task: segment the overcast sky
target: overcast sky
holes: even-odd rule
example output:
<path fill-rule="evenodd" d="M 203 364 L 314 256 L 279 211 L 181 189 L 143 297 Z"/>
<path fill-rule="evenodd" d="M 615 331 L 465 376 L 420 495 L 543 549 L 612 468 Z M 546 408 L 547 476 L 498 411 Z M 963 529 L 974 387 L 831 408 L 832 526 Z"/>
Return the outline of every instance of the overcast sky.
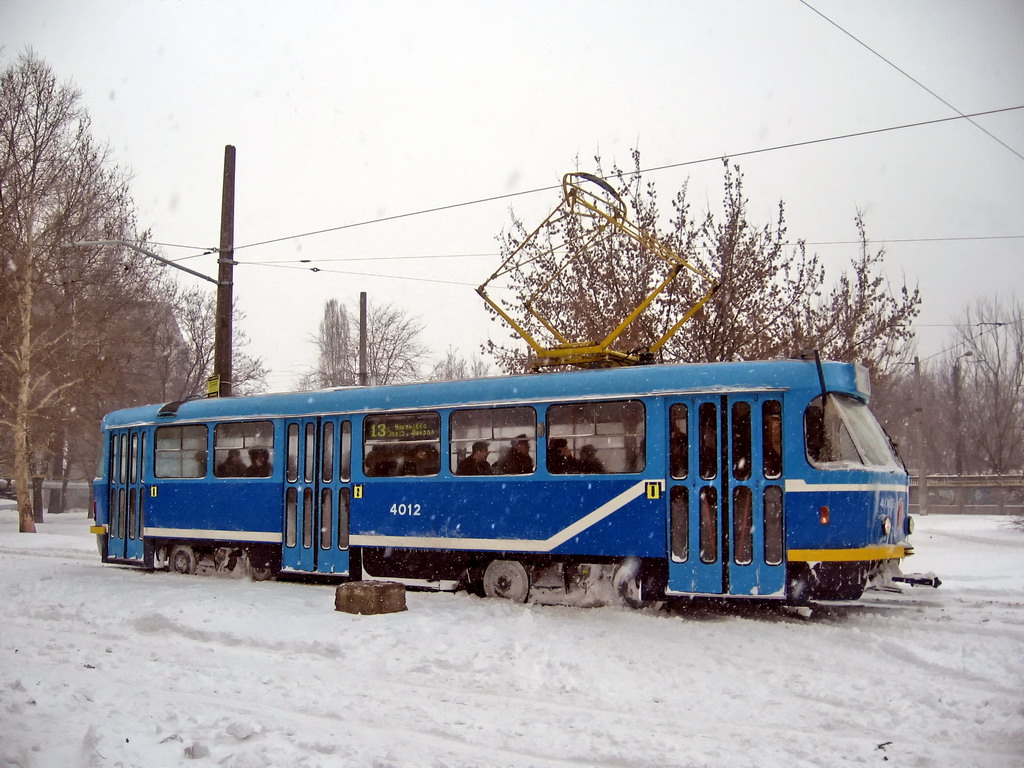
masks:
<path fill-rule="evenodd" d="M 4 0 L 0 6 L 0 65 L 7 66 L 30 45 L 62 79 L 80 88 L 97 139 L 109 142 L 116 162 L 131 169 L 140 222 L 152 235 L 166 257 L 180 259 L 218 244 L 224 146 L 236 146 L 236 296 L 251 343 L 248 352 L 266 358 L 272 390 L 287 389 L 315 362 L 314 336 L 327 298 L 356 304 L 359 293 L 406 308 L 426 324 L 425 340 L 439 358 L 449 345 L 473 356 L 486 336 L 504 337 L 473 290 L 499 263 L 495 238 L 510 222 L 510 209 L 534 226 L 559 202 L 554 190 L 360 226 L 363 222 L 556 185 L 567 170 L 593 170 L 593 156 L 628 165 L 630 148 L 639 146 L 645 169 L 978 112 L 1024 106 L 1024 2 L 814 0 L 803 2 L 333 2 L 94 0 Z M 1012 151 L 965 119 L 741 157 L 753 222 L 769 223 L 784 200 L 790 232 L 838 269 L 856 250 L 854 215 L 863 210 L 870 238 L 886 250 L 889 278 L 920 286 L 925 301 L 920 323 L 922 357 L 941 351 L 957 314 L 978 296 L 1021 297 L 1024 287 L 1024 109 L 974 119 Z M 695 214 L 721 210 L 722 167 L 716 160 L 648 174 L 666 201 L 687 179 Z M 216 275 L 214 255 L 184 261 L 190 268 Z"/>

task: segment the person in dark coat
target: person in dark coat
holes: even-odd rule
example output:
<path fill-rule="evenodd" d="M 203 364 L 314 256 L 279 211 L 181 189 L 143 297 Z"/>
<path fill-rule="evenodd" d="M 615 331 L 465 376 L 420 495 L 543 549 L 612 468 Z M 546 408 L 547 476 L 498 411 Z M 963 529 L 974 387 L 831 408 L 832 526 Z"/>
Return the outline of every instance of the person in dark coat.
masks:
<path fill-rule="evenodd" d="M 215 474 L 219 477 L 240 477 L 244 476 L 247 468 L 245 464 L 242 460 L 238 449 L 230 449 L 224 461 L 217 465 Z"/>
<path fill-rule="evenodd" d="M 549 472 L 553 474 L 567 474 L 579 472 L 578 464 L 569 447 L 566 439 L 562 438 L 553 438 L 548 445 L 547 464 Z"/>
<path fill-rule="evenodd" d="M 245 477 L 270 477 L 272 469 L 269 460 L 269 453 L 267 449 L 263 448 L 253 448 L 249 450 L 250 461 L 250 465 L 245 472 Z"/>
<path fill-rule="evenodd" d="M 524 434 L 518 436 L 500 461 L 498 467 L 498 474 L 528 474 L 534 471 L 534 463 L 529 451 L 530 447 L 528 438 Z"/>
<path fill-rule="evenodd" d="M 471 453 L 460 462 L 457 468 L 457 475 L 488 475 L 492 474 L 492 468 L 487 459 L 489 452 L 489 444 L 484 441 L 478 441 L 473 443 Z"/>
<path fill-rule="evenodd" d="M 603 464 L 597 456 L 595 447 L 590 444 L 585 444 L 580 450 L 580 458 L 578 464 L 578 472 L 588 474 L 602 474 L 606 472 Z"/>

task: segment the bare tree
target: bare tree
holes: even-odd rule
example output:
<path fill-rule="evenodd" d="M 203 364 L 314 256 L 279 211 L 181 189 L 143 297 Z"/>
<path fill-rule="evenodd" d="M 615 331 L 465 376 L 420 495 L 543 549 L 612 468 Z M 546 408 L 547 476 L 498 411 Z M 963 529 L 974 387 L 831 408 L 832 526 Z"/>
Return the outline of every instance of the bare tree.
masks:
<path fill-rule="evenodd" d="M 313 340 L 317 347 L 318 353 L 316 370 L 309 375 L 308 388 L 323 388 L 353 385 L 357 383 L 358 351 L 358 341 L 353 339 L 358 335 L 358 330 L 352 330 L 358 325 L 358 321 L 354 320 L 346 307 L 335 299 L 331 299 L 326 302 L 318 333 Z"/>
<path fill-rule="evenodd" d="M 436 363 L 428 376 L 428 380 L 435 381 L 447 381 L 486 377 L 490 372 L 489 364 L 483 358 L 479 357 L 468 359 L 460 355 L 456 349 L 449 347 L 444 358 Z"/>
<path fill-rule="evenodd" d="M 367 374 L 371 383 L 384 384 L 411 381 L 418 378 L 427 350 L 420 340 L 423 326 L 419 320 L 392 305 L 375 305 L 368 301 L 367 314 Z M 299 385 L 304 389 L 351 385 L 356 383 L 359 369 L 359 348 L 357 315 L 333 299 L 325 303 L 324 315 L 317 334 L 312 338 L 318 349 L 317 364 Z"/>
<path fill-rule="evenodd" d="M 950 398 L 954 407 L 959 406 L 960 414 L 952 419 L 954 432 L 958 422 L 962 432 L 962 460 L 965 472 L 1002 474 L 1019 473 L 1024 469 L 1024 321 L 1024 303 L 1018 298 L 1008 301 L 984 296 L 966 308 L 955 330 L 956 344 L 947 360 L 951 382 L 957 385 L 956 398 Z M 952 382 L 955 375 L 960 381 Z"/>
<path fill-rule="evenodd" d="M 855 219 L 865 248 L 829 294 L 824 296 L 825 272 L 816 256 L 808 254 L 802 240 L 790 246 L 781 202 L 775 222 L 757 227 L 749 221 L 740 168 L 725 163 L 723 214 L 720 218 L 709 212 L 699 224 L 692 217 L 685 184 L 675 195 L 668 223 L 663 222 L 655 186 L 642 180 L 639 152 L 634 151 L 631 172 L 614 167 L 606 178 L 628 205 L 630 219 L 641 231 L 670 246 L 721 286 L 704 306 L 662 349 L 663 361 L 710 361 L 752 359 L 791 354 L 805 347 L 815 347 L 831 358 L 871 363 L 875 369 L 886 369 L 890 362 L 904 354 L 910 321 L 917 313 L 921 298 L 904 286 L 898 298 L 889 295 L 887 280 L 880 274 L 884 252 L 870 253 L 860 215 Z M 561 272 L 551 256 L 553 242 L 565 240 L 573 248 L 572 220 L 560 221 L 525 245 L 528 256 L 511 276 L 520 303 L 547 283 L 548 288 L 536 306 L 575 342 L 601 337 L 608 325 L 622 319 L 662 278 L 656 256 L 641 243 L 612 235 Z M 623 350 L 648 347 L 665 333 L 708 289 L 694 276 L 681 273 L 622 337 Z M 507 372 L 522 370 L 527 362 L 526 352 L 514 333 L 510 343 L 489 342 L 487 349 Z M 511 230 L 498 237 L 504 253 L 511 253 L 528 239 L 528 230 L 514 217 Z M 594 158 L 600 174 L 600 157 Z"/>
<path fill-rule="evenodd" d="M 89 118 L 74 87 L 58 84 L 50 69 L 30 51 L 0 75 L 0 291 L 5 297 L 0 339 L 0 426 L 10 431 L 21 531 L 34 531 L 29 478 L 41 472 L 49 445 L 65 443 L 69 422 L 78 417 L 71 406 L 88 396 L 108 373 L 115 348 L 120 365 L 132 354 L 131 339 L 141 336 L 155 319 L 150 310 L 163 284 L 153 267 L 138 256 L 113 248 L 68 249 L 67 242 L 86 239 L 144 240 L 136 235 L 134 209 L 127 191 L 127 176 L 110 162 L 108 150 L 91 140 Z"/>
<path fill-rule="evenodd" d="M 174 318 L 180 335 L 176 340 L 170 331 L 166 336 L 169 381 L 174 384 L 173 400 L 204 394 L 207 378 L 212 374 L 216 331 L 216 296 L 203 288 L 190 288 L 180 292 L 174 303 Z M 233 311 L 232 336 L 232 390 L 235 395 L 250 395 L 265 391 L 267 371 L 263 359 L 249 355 L 244 351 L 248 343 L 248 335 L 242 329 L 246 315 L 235 307 Z"/>
<path fill-rule="evenodd" d="M 914 336 L 911 324 L 919 312 L 920 298 L 918 289 L 910 290 L 904 282 L 896 296 L 890 291 L 888 282 L 881 271 L 885 254 L 884 249 L 871 252 L 862 215 L 858 212 L 855 221 L 860 241 L 860 254 L 840 277 L 828 296 L 807 306 L 805 314 L 796 320 L 795 336 L 801 345 L 815 347 L 829 358 L 867 363 L 875 378 L 890 373 L 893 365 L 905 363 Z"/>

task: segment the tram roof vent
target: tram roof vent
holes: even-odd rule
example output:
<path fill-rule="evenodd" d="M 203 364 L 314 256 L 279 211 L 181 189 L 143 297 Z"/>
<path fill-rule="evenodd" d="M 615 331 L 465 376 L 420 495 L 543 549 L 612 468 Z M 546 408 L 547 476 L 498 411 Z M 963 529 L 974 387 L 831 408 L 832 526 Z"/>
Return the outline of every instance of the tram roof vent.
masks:
<path fill-rule="evenodd" d="M 162 405 L 158 412 L 158 417 L 166 417 L 168 418 L 176 416 L 180 408 L 188 399 L 183 400 L 173 401 Z"/>

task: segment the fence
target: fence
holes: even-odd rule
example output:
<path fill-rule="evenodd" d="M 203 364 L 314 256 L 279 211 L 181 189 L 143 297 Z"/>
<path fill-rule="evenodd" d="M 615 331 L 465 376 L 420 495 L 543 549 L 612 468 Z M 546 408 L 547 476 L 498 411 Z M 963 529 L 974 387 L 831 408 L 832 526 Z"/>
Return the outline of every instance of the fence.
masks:
<path fill-rule="evenodd" d="M 927 475 L 922 484 L 917 476 L 910 476 L 910 513 L 915 514 L 977 514 L 1024 515 L 1024 475 Z M 926 501 L 922 509 L 921 503 L 922 495 Z"/>

